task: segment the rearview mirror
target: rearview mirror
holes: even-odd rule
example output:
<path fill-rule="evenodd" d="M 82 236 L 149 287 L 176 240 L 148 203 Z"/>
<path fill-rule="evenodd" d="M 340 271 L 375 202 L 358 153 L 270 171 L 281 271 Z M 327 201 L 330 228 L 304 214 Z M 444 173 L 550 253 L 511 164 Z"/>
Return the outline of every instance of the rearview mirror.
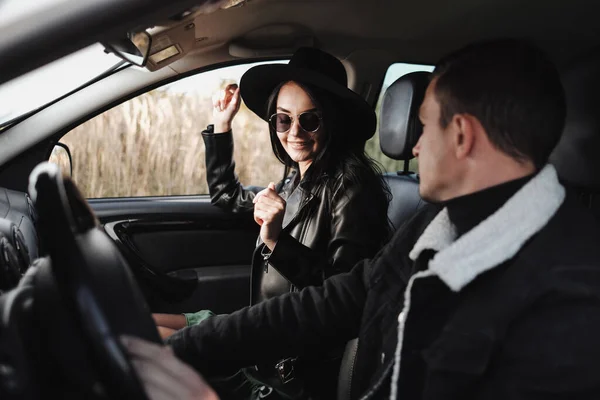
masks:
<path fill-rule="evenodd" d="M 123 59 L 133 64 L 141 67 L 145 66 L 150 52 L 151 44 L 151 36 L 145 31 L 134 33 L 128 33 L 127 36 L 103 44 L 107 52 L 111 52 Z"/>

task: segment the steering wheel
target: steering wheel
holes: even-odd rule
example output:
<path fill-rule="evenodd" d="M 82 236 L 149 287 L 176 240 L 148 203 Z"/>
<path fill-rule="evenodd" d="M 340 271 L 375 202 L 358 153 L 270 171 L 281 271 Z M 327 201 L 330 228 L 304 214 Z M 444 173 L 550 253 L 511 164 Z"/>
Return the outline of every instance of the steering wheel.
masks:
<path fill-rule="evenodd" d="M 146 302 L 129 269 L 127 263 L 115 245 L 101 228 L 93 212 L 71 179 L 63 175 L 57 165 L 44 162 L 35 168 L 30 176 L 29 192 L 38 214 L 38 232 L 49 253 L 51 264 L 51 272 L 68 317 L 73 320 L 98 374 L 105 392 L 110 398 L 147 399 L 144 389 L 119 341 L 119 336 L 123 334 L 140 337 L 151 342 L 162 343 Z"/>

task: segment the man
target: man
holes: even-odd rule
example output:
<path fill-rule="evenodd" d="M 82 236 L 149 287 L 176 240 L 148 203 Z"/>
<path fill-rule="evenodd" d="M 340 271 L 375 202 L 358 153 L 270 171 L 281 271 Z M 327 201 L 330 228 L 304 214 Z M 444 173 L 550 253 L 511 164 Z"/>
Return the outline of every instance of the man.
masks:
<path fill-rule="evenodd" d="M 176 355 L 207 375 L 225 373 L 237 368 L 302 353 L 316 345 L 336 344 L 359 336 L 359 345 L 353 377 L 353 397 L 403 399 L 527 399 L 539 398 L 600 399 L 600 378 L 595 368 L 600 358 L 600 228 L 559 183 L 554 168 L 546 163 L 560 137 L 565 119 L 565 97 L 556 69 L 538 49 L 516 40 L 497 40 L 466 47 L 439 61 L 419 113 L 424 133 L 413 151 L 419 159 L 421 197 L 432 202 L 399 230 L 391 241 L 374 259 L 358 263 L 350 273 L 328 279 L 322 288 L 310 287 L 225 316 L 214 317 L 197 326 L 182 330 L 168 340 Z"/>

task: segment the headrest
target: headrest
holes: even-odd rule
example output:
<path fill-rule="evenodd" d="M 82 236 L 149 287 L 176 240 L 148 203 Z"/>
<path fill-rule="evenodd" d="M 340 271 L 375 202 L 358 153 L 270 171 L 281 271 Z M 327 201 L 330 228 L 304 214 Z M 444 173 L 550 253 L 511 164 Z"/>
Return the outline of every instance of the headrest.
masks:
<path fill-rule="evenodd" d="M 399 78 L 386 90 L 383 100 L 381 112 L 379 133 L 381 150 L 388 157 L 398 160 L 409 160 L 413 158 L 412 149 L 416 144 L 422 132 L 422 125 L 418 118 L 419 109 L 424 97 L 430 78 L 430 72 L 419 71 L 407 74 Z"/>
<path fill-rule="evenodd" d="M 577 188 L 595 191 L 600 191 L 600 144 L 600 53 L 578 63 L 564 74 L 562 78 L 567 100 L 567 114 L 566 123 L 562 138 L 550 157 L 550 162 L 554 164 L 561 179 Z"/>

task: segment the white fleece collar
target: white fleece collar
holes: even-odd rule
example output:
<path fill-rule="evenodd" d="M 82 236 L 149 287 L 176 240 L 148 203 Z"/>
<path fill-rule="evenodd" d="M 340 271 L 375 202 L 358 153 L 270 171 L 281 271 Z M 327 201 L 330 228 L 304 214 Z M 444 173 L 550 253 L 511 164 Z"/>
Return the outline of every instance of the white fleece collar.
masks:
<path fill-rule="evenodd" d="M 451 290 L 458 292 L 480 274 L 493 268 L 512 258 L 521 249 L 525 242 L 544 227 L 553 216 L 565 199 L 565 188 L 559 183 L 556 171 L 553 166 L 547 165 L 494 213 L 475 227 L 456 240 L 456 230 L 450 220 L 447 208 L 443 209 L 431 222 L 417 241 L 409 255 L 414 262 L 424 249 L 431 249 L 438 252 L 429 262 L 429 270 L 433 271 Z"/>

